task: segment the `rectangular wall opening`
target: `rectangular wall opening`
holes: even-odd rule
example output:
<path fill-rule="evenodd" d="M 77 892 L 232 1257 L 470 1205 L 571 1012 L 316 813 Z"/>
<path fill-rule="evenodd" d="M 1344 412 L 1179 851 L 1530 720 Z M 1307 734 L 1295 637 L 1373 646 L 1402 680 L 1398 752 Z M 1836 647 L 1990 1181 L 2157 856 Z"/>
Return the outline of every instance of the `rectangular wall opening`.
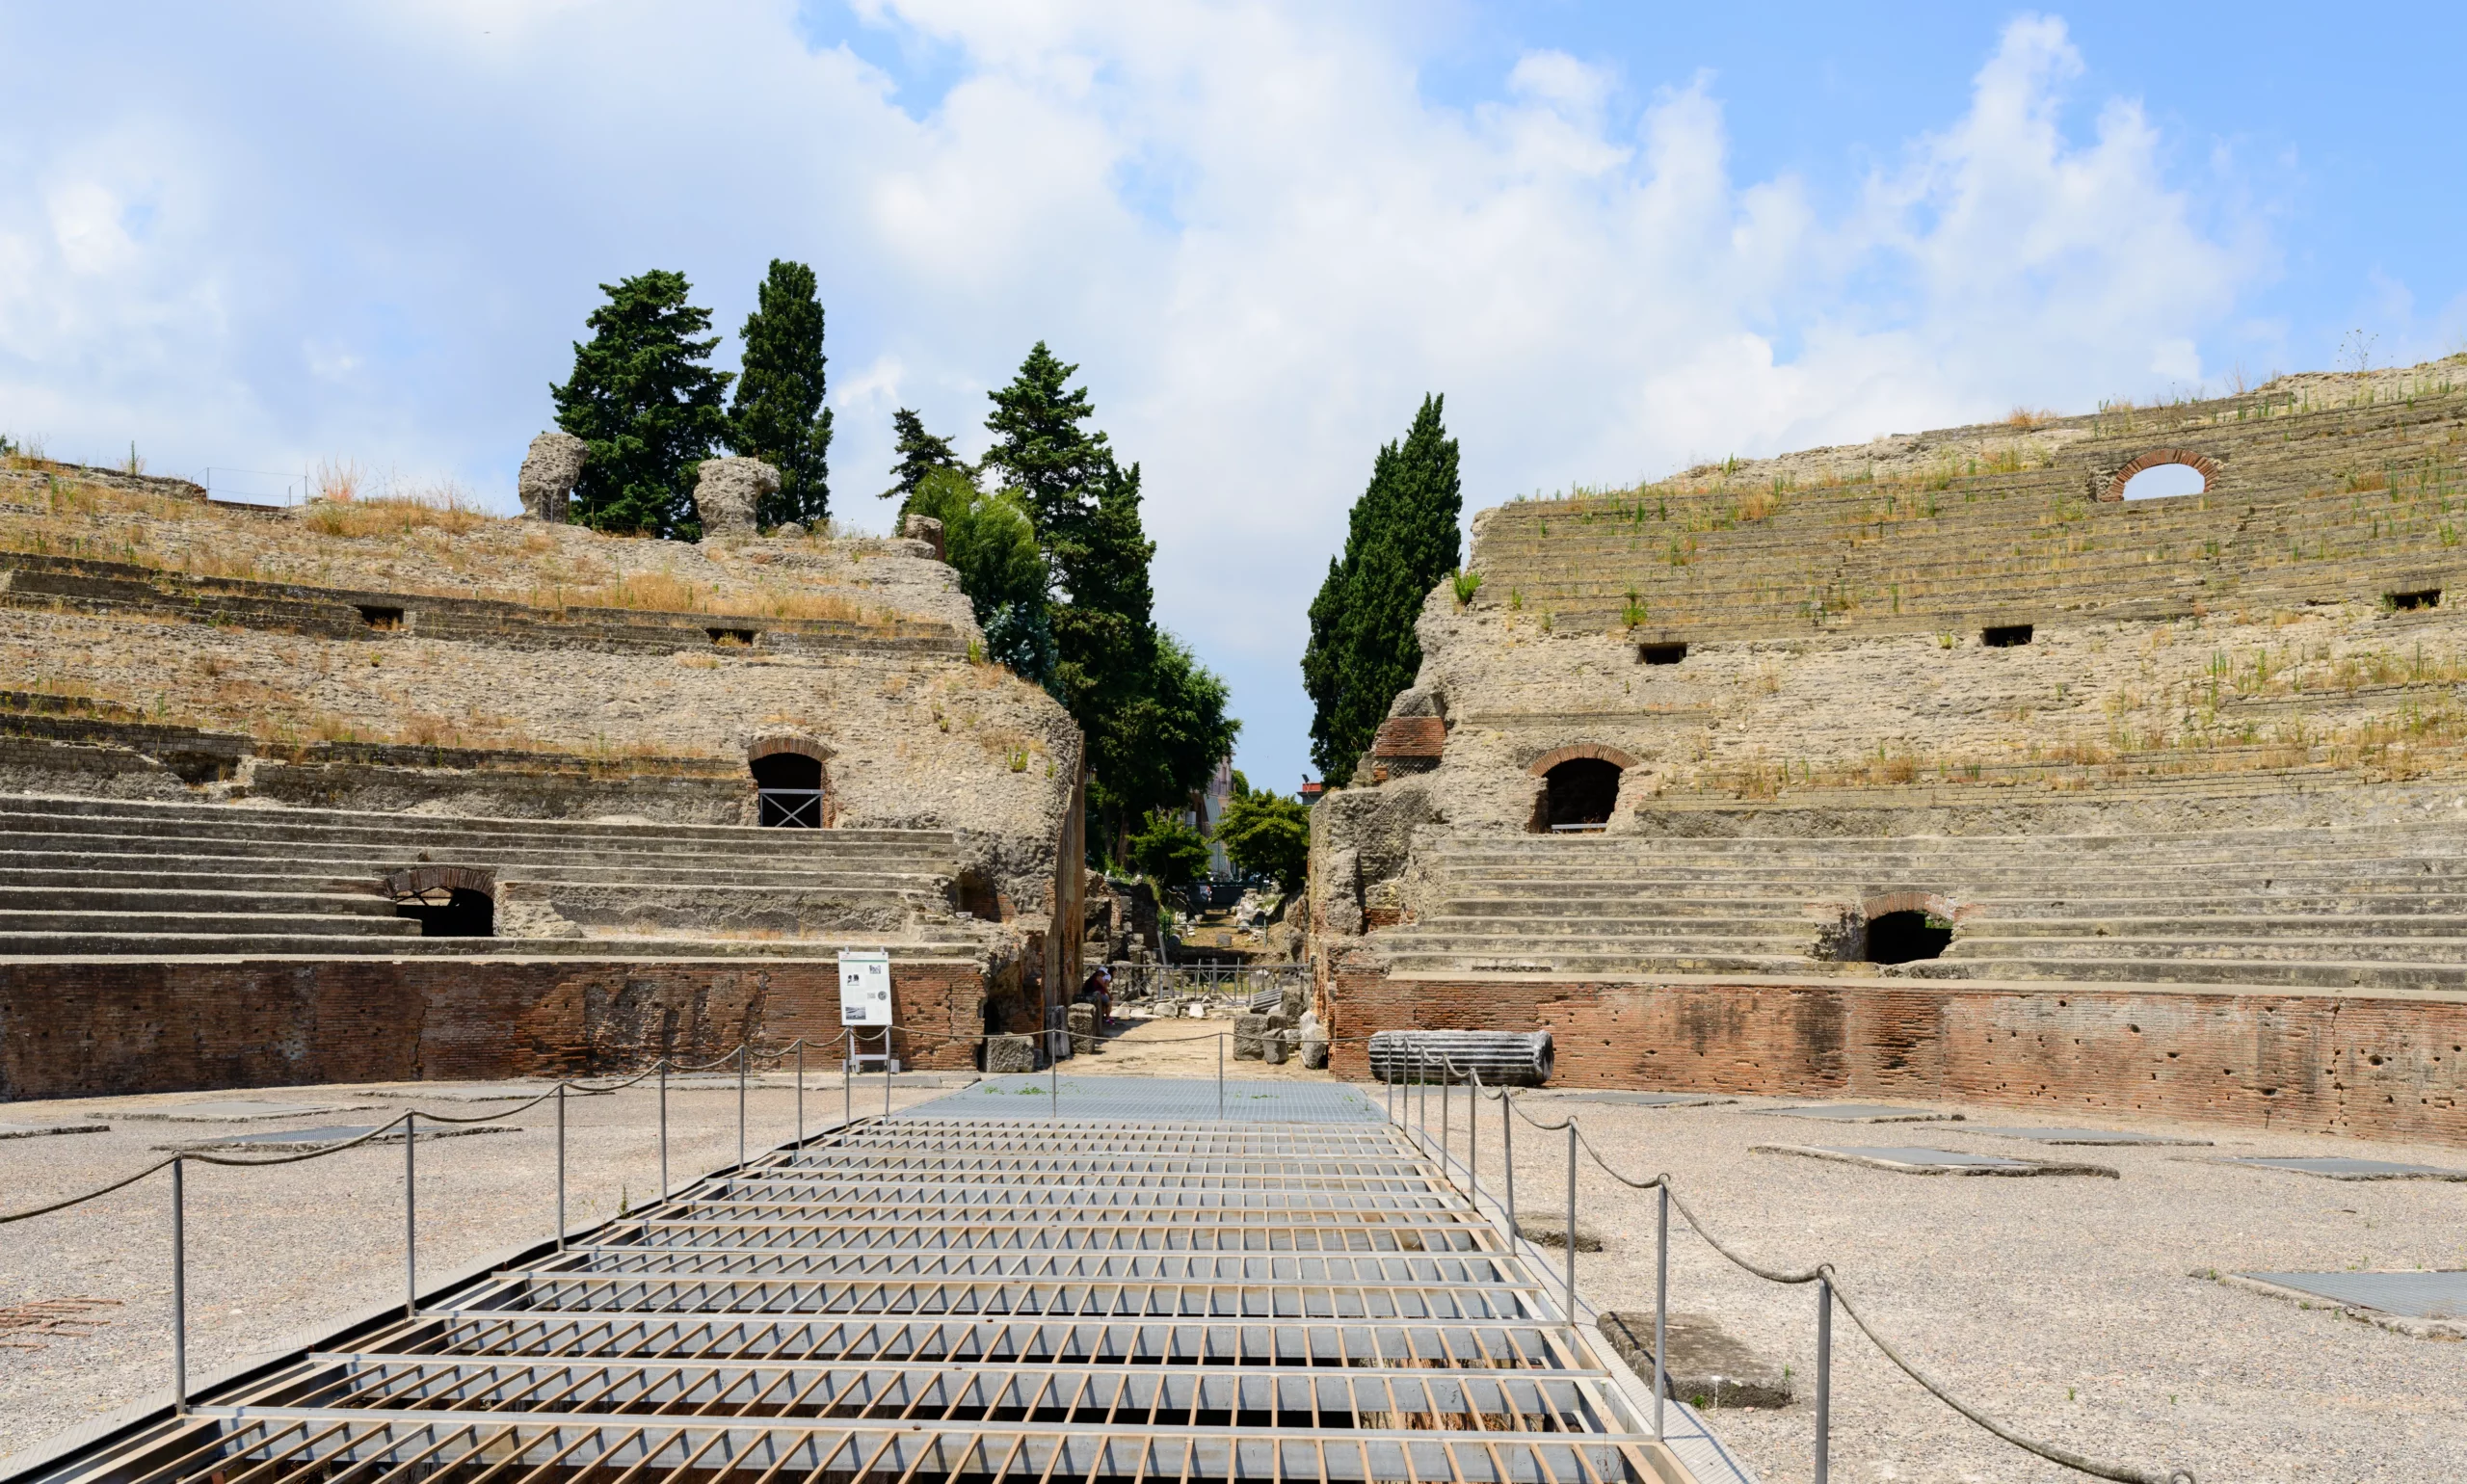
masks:
<path fill-rule="evenodd" d="M 1981 630 L 1981 645 L 1991 648 L 2003 648 L 2026 646 L 2032 642 L 2033 626 L 2029 624 L 1989 625 Z"/>
<path fill-rule="evenodd" d="M 402 608 L 377 605 L 358 605 L 358 610 L 368 627 L 380 631 L 396 631 L 403 626 L 405 612 Z"/>
<path fill-rule="evenodd" d="M 750 647 L 756 643 L 758 631 L 751 629 L 726 628 L 710 628 L 705 631 L 710 635 L 712 643 L 717 646 Z"/>
<path fill-rule="evenodd" d="M 1643 663 L 1651 665 L 1670 665 L 1677 664 L 1684 660 L 1687 652 L 1687 646 L 1684 643 L 1665 643 L 1661 644 L 1643 644 L 1638 647 L 1638 658 Z"/>
<path fill-rule="evenodd" d="M 2442 590 L 2437 588 L 2391 593 L 2384 596 L 2385 604 L 2394 611 L 2408 611 L 2436 608 L 2439 604 Z"/>

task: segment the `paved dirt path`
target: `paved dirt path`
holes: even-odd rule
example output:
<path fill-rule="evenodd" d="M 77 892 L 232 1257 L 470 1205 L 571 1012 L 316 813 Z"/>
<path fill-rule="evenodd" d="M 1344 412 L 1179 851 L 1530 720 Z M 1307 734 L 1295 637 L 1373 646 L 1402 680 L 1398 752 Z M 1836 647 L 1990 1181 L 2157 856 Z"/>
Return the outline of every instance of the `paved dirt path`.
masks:
<path fill-rule="evenodd" d="M 1225 1075 L 1245 1080 L 1336 1080 L 1329 1072 L 1305 1070 L 1296 1056 L 1278 1066 L 1256 1060 L 1234 1060 L 1231 1042 L 1233 1023 L 1229 1019 L 1120 1020 L 1102 1053 L 1074 1057 L 1068 1066 L 1071 1075 L 1127 1075 L 1172 1077 L 1214 1077 L 1218 1073 L 1218 1038 L 1224 1038 Z"/>

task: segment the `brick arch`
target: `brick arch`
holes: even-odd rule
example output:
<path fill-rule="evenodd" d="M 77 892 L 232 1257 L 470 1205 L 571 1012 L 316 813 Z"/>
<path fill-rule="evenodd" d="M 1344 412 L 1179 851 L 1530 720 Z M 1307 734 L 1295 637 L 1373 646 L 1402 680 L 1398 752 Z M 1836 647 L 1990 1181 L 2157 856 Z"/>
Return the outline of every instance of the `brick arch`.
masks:
<path fill-rule="evenodd" d="M 826 764 L 836 755 L 836 751 L 821 740 L 802 731 L 782 729 L 757 733 L 748 744 L 745 756 L 749 763 L 769 756 L 783 754 L 802 755 Z"/>
<path fill-rule="evenodd" d="M 1960 903 L 1942 893 L 1918 888 L 1869 894 L 1860 903 L 1860 916 L 1870 919 L 1896 912 L 1919 912 L 1928 914 L 1948 921 L 1960 921 L 1971 910 L 1970 905 Z"/>
<path fill-rule="evenodd" d="M 2180 464 L 2193 467 L 2203 476 L 2205 492 L 2217 483 L 2223 471 L 2215 460 L 2193 450 L 2170 447 L 2146 451 L 2121 465 L 2115 472 L 2099 497 L 2104 502 L 2123 501 L 2125 487 L 2135 475 L 2150 468 L 2171 464 Z"/>
<path fill-rule="evenodd" d="M 390 895 L 400 898 L 421 895 L 436 889 L 469 890 L 494 899 L 495 887 L 492 868 L 477 866 L 424 864 L 387 873 L 382 881 Z"/>
<path fill-rule="evenodd" d="M 1561 763 L 1577 759 L 1596 759 L 1605 761 L 1623 770 L 1637 766 L 1639 759 L 1614 747 L 1597 743 L 1577 743 L 1552 750 L 1535 760 L 1527 769 L 1528 775 L 1540 779 Z"/>

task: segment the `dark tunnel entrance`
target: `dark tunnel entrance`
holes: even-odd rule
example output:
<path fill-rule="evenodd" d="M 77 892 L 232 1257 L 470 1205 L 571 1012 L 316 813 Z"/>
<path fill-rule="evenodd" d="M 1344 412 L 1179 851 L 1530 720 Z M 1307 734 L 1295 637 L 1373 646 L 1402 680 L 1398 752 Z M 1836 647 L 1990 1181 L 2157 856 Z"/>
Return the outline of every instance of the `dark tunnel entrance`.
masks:
<path fill-rule="evenodd" d="M 1555 765 L 1546 775 L 1546 828 L 1552 832 L 1572 832 L 1600 829 L 1607 824 L 1616 806 L 1622 768 L 1610 762 L 1596 758 L 1574 758 Z"/>

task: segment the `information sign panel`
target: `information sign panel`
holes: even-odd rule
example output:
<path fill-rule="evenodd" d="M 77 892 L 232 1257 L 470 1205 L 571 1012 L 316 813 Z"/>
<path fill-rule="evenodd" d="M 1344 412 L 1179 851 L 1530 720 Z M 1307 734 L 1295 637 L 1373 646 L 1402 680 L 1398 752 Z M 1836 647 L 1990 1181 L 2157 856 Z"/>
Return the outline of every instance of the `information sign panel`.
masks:
<path fill-rule="evenodd" d="M 892 1023 L 891 989 L 889 953 L 885 950 L 842 950 L 838 955 L 841 1023 L 851 1027 L 889 1027 Z"/>

